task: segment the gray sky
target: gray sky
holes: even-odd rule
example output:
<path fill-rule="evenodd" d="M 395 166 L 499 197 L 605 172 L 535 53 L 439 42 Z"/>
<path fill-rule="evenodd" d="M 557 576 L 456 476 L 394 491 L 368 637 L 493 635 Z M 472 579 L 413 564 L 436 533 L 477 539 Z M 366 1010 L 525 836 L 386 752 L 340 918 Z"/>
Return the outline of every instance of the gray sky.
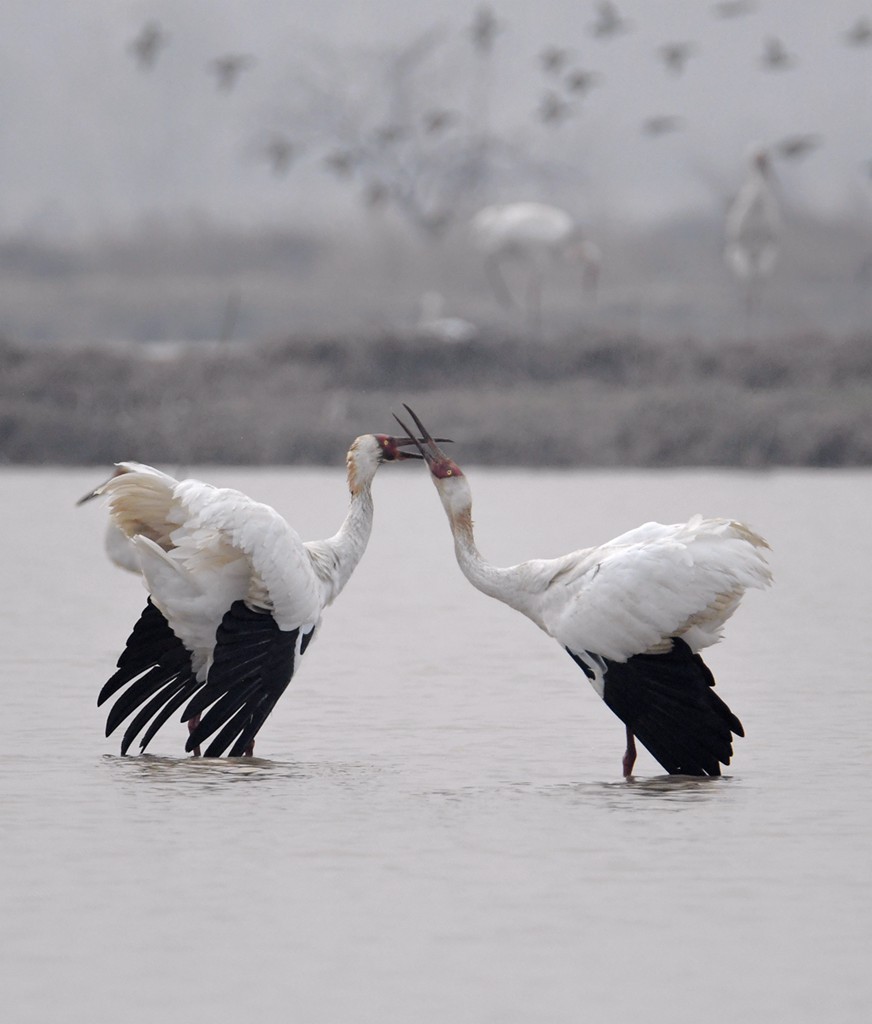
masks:
<path fill-rule="evenodd" d="M 285 123 L 294 104 L 298 78 L 322 49 L 346 57 L 345 73 L 351 77 L 359 55 L 407 42 L 432 24 L 442 25 L 445 38 L 428 69 L 427 88 L 447 105 L 466 103 L 476 62 L 465 34 L 479 3 L 463 0 L 424 3 L 413 0 L 77 0 L 4 0 L 0 17 L 0 233 L 35 232 L 62 236 L 125 227 L 147 215 L 202 214 L 220 222 L 290 226 L 354 214 L 358 204 L 349 185 L 330 179 L 312 147 L 285 178 L 271 175 L 257 148 L 269 131 Z M 872 45 L 848 47 L 842 37 L 861 16 L 872 20 L 871 0 L 759 0 L 753 13 L 732 20 L 715 17 L 713 0 L 619 0 L 618 7 L 630 23 L 628 31 L 605 41 L 590 34 L 596 4 L 580 0 L 496 0 L 491 5 L 504 26 L 493 51 L 490 108 L 493 130 L 539 156 L 557 161 L 578 181 L 568 203 L 587 218 L 650 219 L 689 209 L 716 209 L 741 176 L 744 155 L 752 141 L 773 142 L 793 133 L 819 133 L 824 143 L 801 162 L 783 166 L 778 174 L 791 201 L 827 215 L 872 214 L 872 177 L 862 166 L 872 159 Z M 549 81 L 536 59 L 549 43 L 569 49 L 568 67 L 595 70 L 603 77 L 576 114 L 555 128 L 540 123 L 535 113 Z M 148 18 L 157 19 L 172 38 L 147 74 L 136 68 L 127 46 Z M 220 93 L 206 68 L 210 59 L 227 52 L 249 53 L 258 59 L 230 94 Z M 669 76 L 656 54 L 657 46 L 672 40 L 693 42 L 696 49 L 681 76 Z M 762 71 L 759 60 L 767 36 L 778 36 L 797 59 L 785 71 Z M 682 130 L 653 139 L 639 131 L 644 118 L 662 114 L 682 117 Z M 551 198 L 541 181 L 533 194 L 516 183 L 496 186 L 492 199 Z"/>

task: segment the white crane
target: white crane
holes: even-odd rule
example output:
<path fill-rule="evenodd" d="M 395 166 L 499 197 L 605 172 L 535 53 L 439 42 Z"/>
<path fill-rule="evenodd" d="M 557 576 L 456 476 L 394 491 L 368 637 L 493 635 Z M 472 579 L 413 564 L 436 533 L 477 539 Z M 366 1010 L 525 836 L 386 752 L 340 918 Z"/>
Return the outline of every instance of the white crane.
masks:
<path fill-rule="evenodd" d="M 444 298 L 440 292 L 429 291 L 422 294 L 419 318 L 415 328 L 415 336 L 423 340 L 442 342 L 446 344 L 467 344 L 479 338 L 481 332 L 475 324 L 461 317 L 444 315 Z"/>
<path fill-rule="evenodd" d="M 780 205 L 773 182 L 770 159 L 765 149 L 756 146 L 750 153 L 746 177 L 726 214 L 724 258 L 728 266 L 739 281 L 745 283 L 746 329 L 750 329 L 750 324 L 763 282 L 772 272 L 777 261 L 782 219 Z"/>
<path fill-rule="evenodd" d="M 541 317 L 542 292 L 545 276 L 555 260 L 573 263 L 581 267 L 583 289 L 595 295 L 601 267 L 601 254 L 599 248 L 587 238 L 575 218 L 568 211 L 552 205 L 536 202 L 518 202 L 484 207 L 474 216 L 470 226 L 473 244 L 483 254 L 486 272 L 497 299 L 505 305 L 520 306 L 506 282 L 505 265 L 512 260 L 521 266 L 515 279 L 526 279 L 526 293 L 523 307 L 531 326 L 538 327 Z"/>
<path fill-rule="evenodd" d="M 579 550 L 558 558 L 533 560 L 505 568 L 493 566 L 478 552 L 473 534 L 471 489 L 461 469 L 442 452 L 410 408 L 405 406 L 426 441 L 420 447 L 449 520 L 459 567 L 474 587 L 523 613 L 563 646 L 589 679 L 597 693 L 626 726 L 627 746 L 622 772 L 629 777 L 636 758 L 636 736 L 669 774 L 718 775 L 732 755 L 732 734 L 743 736 L 742 724 L 713 690 L 715 680 L 697 652 L 716 642 L 747 588 L 766 586 L 772 579 L 762 551 L 769 545 L 746 526 L 729 520 L 695 517 L 682 525 L 647 523 L 601 546 Z"/>
<path fill-rule="evenodd" d="M 373 516 L 372 481 L 380 464 L 421 456 L 403 451 L 413 439 L 368 434 L 355 439 L 346 456 L 351 505 L 337 533 L 327 540 L 304 542 L 276 511 L 236 490 L 217 488 L 193 479 L 179 481 L 149 466 L 127 461 L 98 491 L 108 497 L 112 520 L 134 546 L 150 598 L 118 661 L 118 669 L 98 694 L 98 707 L 121 691 L 107 717 L 106 736 L 133 714 L 122 737 L 122 756 L 142 731 L 139 747 L 144 750 L 159 728 L 177 711 L 190 728 L 185 750 L 200 754 L 200 745 L 214 735 L 204 756 L 252 755 L 256 735 L 285 689 L 318 629 L 324 608 L 333 602 L 347 582 L 367 547 Z"/>

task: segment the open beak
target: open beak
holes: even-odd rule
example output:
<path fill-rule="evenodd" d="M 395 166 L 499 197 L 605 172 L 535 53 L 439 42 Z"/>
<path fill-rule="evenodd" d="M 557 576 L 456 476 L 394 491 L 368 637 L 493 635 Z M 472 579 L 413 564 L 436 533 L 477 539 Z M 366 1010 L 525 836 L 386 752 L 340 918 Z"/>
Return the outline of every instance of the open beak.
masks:
<path fill-rule="evenodd" d="M 446 457 L 437 445 L 437 441 L 450 443 L 449 439 L 434 439 L 418 417 L 408 405 L 403 403 L 405 409 L 412 418 L 422 437 L 422 442 L 412 436 L 407 439 L 416 445 L 420 454 L 412 457 L 423 458 L 430 465 L 434 459 Z M 395 418 L 401 427 L 407 434 L 411 435 L 409 428 L 394 414 Z"/>
<path fill-rule="evenodd" d="M 409 459 L 413 459 L 420 460 L 424 458 L 422 447 L 422 441 L 412 436 L 404 436 L 406 437 L 392 438 L 394 450 L 393 455 L 394 462 Z M 437 439 L 443 443 L 452 443 L 451 439 L 443 438 Z M 413 446 L 419 451 L 403 451 L 402 449 Z M 401 424 L 403 430 L 408 432 L 408 428 Z"/>
<path fill-rule="evenodd" d="M 419 442 L 414 437 L 406 436 L 408 437 L 396 438 L 393 439 L 396 450 L 394 457 L 395 462 L 410 459 L 415 459 L 420 460 L 424 456 L 418 452 L 400 450 L 406 447 L 415 445 L 420 451 Z M 404 431 L 407 428 L 403 427 Z"/>

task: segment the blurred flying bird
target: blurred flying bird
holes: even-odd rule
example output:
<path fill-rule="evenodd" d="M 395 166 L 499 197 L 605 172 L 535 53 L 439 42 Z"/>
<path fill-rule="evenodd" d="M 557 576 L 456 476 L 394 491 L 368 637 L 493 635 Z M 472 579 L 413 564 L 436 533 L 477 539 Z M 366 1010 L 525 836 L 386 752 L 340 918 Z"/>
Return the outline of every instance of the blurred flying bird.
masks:
<path fill-rule="evenodd" d="M 471 488 L 461 468 L 446 456 L 411 409 L 404 406 L 425 439 L 420 447 L 448 519 L 459 568 L 475 588 L 521 612 L 561 645 L 588 678 L 597 693 L 625 725 L 627 746 L 622 763 L 623 776 L 630 777 L 636 758 L 636 737 L 669 774 L 718 776 L 731 759 L 733 735 L 744 736 L 741 722 L 714 692 L 715 680 L 698 651 L 719 642 L 725 623 L 737 609 L 747 589 L 767 587 L 772 577 L 763 553 L 768 544 L 744 524 L 727 519 L 695 516 L 687 522 L 671 525 L 650 522 L 597 547 L 576 550 L 562 557 L 532 560 L 504 568 L 485 561 L 474 538 Z"/>
<path fill-rule="evenodd" d="M 558 75 L 564 68 L 571 55 L 571 51 L 569 49 L 553 45 L 550 45 L 541 51 L 538 57 L 539 62 L 542 68 L 546 73 L 551 74 Z"/>
<path fill-rule="evenodd" d="M 233 89 L 243 71 L 251 69 L 257 62 L 253 56 L 242 54 L 225 54 L 210 61 L 208 65 L 209 70 L 216 76 L 216 84 L 219 90 L 228 92 Z"/>
<path fill-rule="evenodd" d="M 820 146 L 822 142 L 821 136 L 814 134 L 797 134 L 784 137 L 775 144 L 774 148 L 777 155 L 783 159 L 792 160 L 798 160 L 808 155 Z"/>
<path fill-rule="evenodd" d="M 763 53 L 760 59 L 761 66 L 766 70 L 785 70 L 795 65 L 796 57 L 788 51 L 780 39 L 776 37 L 769 37 L 765 40 Z"/>
<path fill-rule="evenodd" d="M 376 128 L 373 133 L 373 138 L 378 146 L 389 146 L 404 139 L 408 134 L 408 129 L 401 125 L 397 124 L 386 124 Z"/>
<path fill-rule="evenodd" d="M 476 10 L 472 24 L 469 29 L 469 34 L 475 49 L 481 53 L 489 53 L 497 36 L 502 27 L 489 4 L 483 4 Z"/>
<path fill-rule="evenodd" d="M 157 21 L 149 21 L 143 26 L 138 34 L 128 46 L 141 70 L 147 71 L 151 69 L 155 64 L 162 48 L 166 46 L 169 40 L 169 35 L 165 33 Z"/>
<path fill-rule="evenodd" d="M 436 135 L 444 131 L 456 123 L 458 119 L 458 113 L 445 109 L 434 108 L 434 109 L 426 111 L 422 114 L 422 123 L 425 134 L 430 135 Z"/>
<path fill-rule="evenodd" d="M 753 12 L 757 6 L 756 0 L 720 0 L 722 1 L 714 4 L 714 9 L 716 16 L 723 18 L 733 18 L 742 16 Z"/>
<path fill-rule="evenodd" d="M 680 117 L 673 115 L 655 115 L 645 119 L 642 123 L 642 132 L 652 137 L 656 137 L 675 132 L 681 128 L 683 122 Z"/>
<path fill-rule="evenodd" d="M 98 706 L 119 693 L 107 717 L 106 736 L 136 711 L 122 738 L 122 756 L 144 728 L 138 747 L 143 751 L 160 727 L 178 710 L 190 729 L 185 749 L 199 755 L 200 745 L 216 732 L 204 755 L 252 755 L 256 735 L 287 686 L 318 629 L 323 611 L 341 592 L 366 549 L 373 517 L 372 481 L 381 463 L 420 457 L 403 451 L 413 440 L 382 435 L 363 435 L 353 442 L 347 456 L 350 508 L 337 534 L 326 540 L 305 542 L 274 509 L 234 490 L 214 487 L 196 480 L 177 480 L 153 468 L 133 462 L 119 464 L 116 474 L 97 491 L 108 496 L 112 520 L 134 546 L 150 598 L 118 661 L 118 669 L 100 691 Z"/>
<path fill-rule="evenodd" d="M 362 194 L 363 205 L 369 209 L 375 209 L 385 205 L 390 197 L 390 191 L 386 185 L 379 181 L 370 181 L 364 188 Z"/>
<path fill-rule="evenodd" d="M 729 268 L 740 282 L 745 283 L 746 327 L 749 331 L 751 320 L 764 281 L 771 273 L 777 261 L 781 226 L 781 211 L 772 176 L 769 157 L 765 149 L 755 147 L 751 150 L 745 179 L 727 213 L 725 225 L 725 239 L 724 258 Z"/>
<path fill-rule="evenodd" d="M 849 45 L 858 46 L 869 46 L 872 42 L 872 24 L 867 18 L 859 18 L 849 30 L 845 34 L 844 38 Z"/>
<path fill-rule="evenodd" d="M 590 27 L 591 34 L 600 38 L 606 38 L 620 34 L 628 30 L 630 24 L 619 12 L 616 5 L 608 0 L 602 0 L 596 6 L 596 18 Z"/>
<path fill-rule="evenodd" d="M 583 96 L 602 81 L 602 76 L 598 73 L 581 69 L 571 71 L 567 74 L 564 83 L 565 87 L 569 92 Z"/>
<path fill-rule="evenodd" d="M 560 95 L 552 90 L 548 90 L 541 98 L 537 111 L 538 118 L 545 124 L 558 125 L 572 115 L 572 105 Z"/>
<path fill-rule="evenodd" d="M 537 202 L 520 202 L 485 207 L 473 217 L 470 228 L 473 244 L 484 257 L 485 269 L 493 291 L 501 303 L 523 309 L 531 327 L 538 327 L 540 319 L 544 279 L 551 265 L 557 260 L 579 265 L 582 273 L 582 286 L 591 294 L 595 294 L 601 266 L 601 255 L 597 246 L 586 238 L 579 224 L 571 214 L 561 208 Z M 519 262 L 521 279 L 526 279 L 524 303 L 517 302 L 504 277 L 505 265 L 511 261 Z"/>
<path fill-rule="evenodd" d="M 680 75 L 683 71 L 688 60 L 695 53 L 696 47 L 691 42 L 678 42 L 661 45 L 657 50 L 667 70 L 675 75 Z"/>
<path fill-rule="evenodd" d="M 276 134 L 269 138 L 263 148 L 263 153 L 270 165 L 273 172 L 276 176 L 282 176 L 287 172 L 297 151 L 294 145 L 284 135 Z"/>
<path fill-rule="evenodd" d="M 344 149 L 329 152 L 324 158 L 324 163 L 328 168 L 331 171 L 339 177 L 349 177 L 353 172 L 357 162 L 355 155 L 350 150 Z"/>

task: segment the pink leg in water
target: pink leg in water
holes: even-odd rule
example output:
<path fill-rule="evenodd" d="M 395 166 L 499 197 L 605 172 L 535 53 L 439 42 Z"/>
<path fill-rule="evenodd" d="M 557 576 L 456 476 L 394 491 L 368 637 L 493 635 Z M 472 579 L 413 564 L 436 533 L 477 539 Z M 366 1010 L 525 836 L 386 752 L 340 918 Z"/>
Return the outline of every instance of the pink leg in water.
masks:
<path fill-rule="evenodd" d="M 200 724 L 200 716 L 197 715 L 187 721 L 190 736 Z M 200 746 L 198 745 L 193 748 L 192 756 L 199 757 L 201 756 Z"/>
<path fill-rule="evenodd" d="M 637 754 L 634 736 L 628 725 L 626 728 L 627 742 L 627 748 L 622 761 L 623 771 L 624 778 L 631 776 Z"/>

